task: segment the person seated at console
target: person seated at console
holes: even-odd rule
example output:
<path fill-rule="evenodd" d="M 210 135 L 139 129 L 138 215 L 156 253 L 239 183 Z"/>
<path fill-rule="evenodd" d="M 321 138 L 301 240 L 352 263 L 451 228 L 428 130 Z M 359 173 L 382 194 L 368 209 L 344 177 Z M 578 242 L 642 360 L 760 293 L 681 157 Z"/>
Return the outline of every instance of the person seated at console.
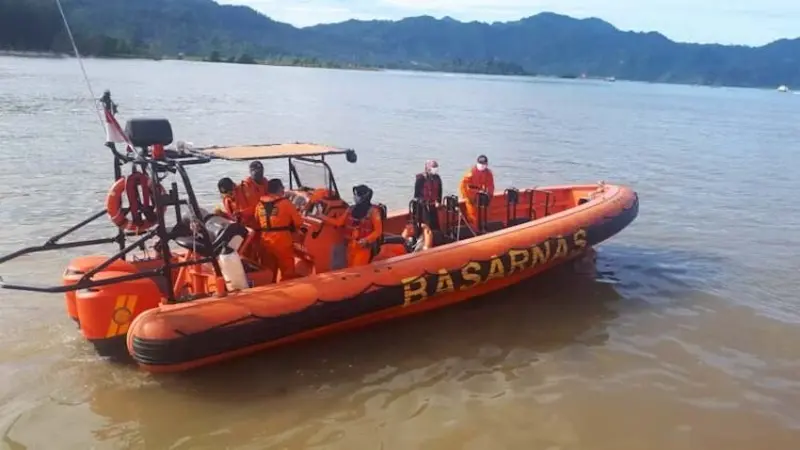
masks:
<path fill-rule="evenodd" d="M 218 181 L 218 189 L 221 196 L 223 208 L 216 208 L 215 213 L 219 215 L 223 215 L 232 220 L 239 222 L 252 229 L 258 229 L 258 223 L 255 219 L 254 212 L 255 203 L 249 200 L 242 185 L 236 185 L 230 177 L 224 177 Z"/>
<path fill-rule="evenodd" d="M 260 240 L 260 226 L 255 216 L 255 211 L 254 202 L 249 201 L 241 185 L 236 185 L 230 178 L 224 177 L 218 183 L 218 188 L 222 198 L 223 208 L 217 207 L 214 212 L 215 214 L 240 223 L 248 228 L 252 231 L 252 236 L 248 237 L 245 244 L 240 251 L 241 256 L 259 267 L 269 266 L 269 257 L 265 253 L 262 248 Z"/>
<path fill-rule="evenodd" d="M 418 224 L 416 223 L 408 223 L 403 231 L 401 235 L 404 240 L 404 244 L 408 253 L 414 253 L 434 247 L 433 246 L 433 233 L 430 227 L 425 223 Z"/>

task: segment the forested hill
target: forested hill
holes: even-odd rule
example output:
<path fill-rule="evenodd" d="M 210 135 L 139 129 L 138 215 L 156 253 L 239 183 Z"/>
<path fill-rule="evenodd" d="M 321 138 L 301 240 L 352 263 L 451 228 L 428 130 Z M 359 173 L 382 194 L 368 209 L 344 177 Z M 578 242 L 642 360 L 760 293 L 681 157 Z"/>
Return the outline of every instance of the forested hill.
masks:
<path fill-rule="evenodd" d="M 425 16 L 393 21 L 355 21 L 301 28 L 275 21 L 247 7 L 220 5 L 210 0 L 61 0 L 83 52 L 97 55 L 134 54 L 160 56 L 189 55 L 207 57 L 213 53 L 223 59 L 247 55 L 259 59 L 302 58 L 365 66 L 490 73 L 606 77 L 645 81 L 722 85 L 775 87 L 779 85 L 800 86 L 800 39 L 782 40 L 760 47 L 709 45 L 677 43 L 658 33 L 623 32 L 601 19 L 579 20 L 551 13 L 543 13 L 517 21 L 500 23 L 461 22 L 448 18 L 439 20 Z M 68 51 L 69 47 L 54 0 L 0 0 L 0 49 Z"/>

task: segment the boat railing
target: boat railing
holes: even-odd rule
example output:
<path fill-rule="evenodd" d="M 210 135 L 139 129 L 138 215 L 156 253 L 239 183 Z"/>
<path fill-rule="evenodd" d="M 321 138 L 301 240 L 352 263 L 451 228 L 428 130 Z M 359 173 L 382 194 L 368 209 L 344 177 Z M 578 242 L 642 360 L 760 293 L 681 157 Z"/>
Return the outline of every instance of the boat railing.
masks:
<path fill-rule="evenodd" d="M 535 188 L 530 188 L 522 191 L 527 199 L 527 218 L 531 220 L 537 220 L 538 216 L 537 212 L 537 208 L 541 203 L 536 202 L 537 194 L 544 194 L 545 198 L 543 203 L 544 209 L 542 218 L 550 215 L 552 209 L 555 205 L 555 195 L 553 191 Z M 521 193 L 517 188 L 512 187 L 505 190 L 504 194 L 506 201 L 506 224 L 515 223 L 519 221 L 517 210 L 520 201 Z"/>
<path fill-rule="evenodd" d="M 108 210 L 98 211 L 88 218 L 47 240 L 43 245 L 24 248 L 0 258 L 0 264 L 13 260 L 22 256 L 40 252 L 114 243 L 118 244 L 120 250 L 98 266 L 87 272 L 73 285 L 43 286 L 9 283 L 0 278 L 0 288 L 35 292 L 60 293 L 102 286 L 139 279 L 161 277 L 171 281 L 173 270 L 187 266 L 210 263 L 218 277 L 223 277 L 215 254 L 174 263 L 168 243 L 175 237 L 174 230 L 167 230 L 166 217 L 168 207 L 173 207 L 178 225 L 182 222 L 181 206 L 187 206 L 193 217 L 202 220 L 202 214 L 189 177 L 184 166 L 210 162 L 210 158 L 197 155 L 185 155 L 172 151 L 156 157 L 146 145 L 135 150 L 127 140 L 128 150 L 124 154 L 117 150 L 114 142 L 105 143 L 114 156 L 114 180 L 122 178 L 122 166 L 129 164 L 140 167 L 142 172 L 150 178 L 154 210 L 158 212 L 155 226 L 143 234 L 127 232 L 120 227 L 115 237 L 60 243 L 60 240 L 102 217 Z M 101 280 L 92 280 L 93 276 L 136 249 L 145 247 L 145 242 L 154 238 L 160 239 L 154 247 L 160 252 L 161 266 L 154 269 Z M 116 106 L 111 100 L 110 94 L 107 90 L 101 101 L 110 124 L 119 129 L 119 125 L 115 118 Z M 187 199 L 179 199 L 177 182 L 172 182 L 168 193 L 163 187 L 162 182 L 168 172 L 180 176 Z M 213 248 L 209 231 L 203 225 L 195 231 L 198 244 Z M 168 283 L 166 295 L 168 303 L 176 302 L 173 284 Z M 128 214 L 128 208 L 122 208 L 123 213 Z M 136 238 L 126 246 L 130 237 Z"/>
<path fill-rule="evenodd" d="M 160 214 L 157 226 L 143 234 L 136 234 L 132 232 L 122 232 L 113 237 L 61 243 L 60 240 L 93 222 L 107 213 L 104 208 L 68 229 L 48 239 L 43 245 L 27 247 L 1 257 L 0 265 L 26 255 L 48 251 L 61 250 L 120 242 L 121 249 L 99 265 L 88 271 L 75 284 L 50 286 L 8 283 L 0 276 L 0 288 L 14 290 L 48 293 L 62 293 L 146 278 L 152 278 L 163 276 L 167 279 L 171 279 L 171 271 L 182 267 L 207 263 L 217 264 L 216 257 L 211 256 L 173 263 L 168 247 L 168 242 L 172 236 L 166 229 L 164 215 Z M 161 259 L 167 258 L 160 268 L 94 281 L 92 277 L 120 259 L 124 260 L 126 255 L 138 248 L 144 247 L 145 243 L 156 236 L 161 238 L 157 246 L 161 252 Z M 176 207 L 176 214 L 180 220 L 180 205 L 188 205 L 199 215 L 199 209 L 190 183 L 186 186 L 189 200 L 181 199 L 177 197 L 177 183 L 173 183 L 169 193 L 164 196 L 154 195 L 157 210 L 171 206 Z M 186 177 L 184 181 L 188 181 L 188 176 L 180 163 L 174 166 L 175 171 Z M 208 230 L 200 226 L 201 239 L 211 241 Z M 171 290 L 167 292 L 168 300 L 174 301 L 174 294 Z M 138 237 L 126 246 L 127 238 Z"/>

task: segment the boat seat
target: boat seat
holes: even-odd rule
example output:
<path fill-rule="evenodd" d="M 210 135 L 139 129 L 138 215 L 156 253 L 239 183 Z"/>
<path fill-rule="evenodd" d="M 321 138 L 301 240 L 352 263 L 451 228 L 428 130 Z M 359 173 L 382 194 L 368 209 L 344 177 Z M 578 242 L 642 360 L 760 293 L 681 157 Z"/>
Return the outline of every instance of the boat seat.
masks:
<path fill-rule="evenodd" d="M 237 222 L 232 222 L 221 228 L 213 227 L 207 227 L 208 232 L 212 243 L 210 247 L 205 244 L 200 238 L 200 236 L 192 235 L 185 235 L 174 238 L 174 241 L 181 247 L 195 252 L 203 257 L 210 257 L 219 253 L 223 246 L 228 244 L 234 237 L 238 236 L 245 240 L 249 233 L 245 226 Z"/>
<path fill-rule="evenodd" d="M 490 233 L 495 232 L 501 230 L 505 228 L 505 226 L 504 222 L 500 221 L 491 221 L 486 223 L 485 228 L 485 233 Z"/>
<path fill-rule="evenodd" d="M 211 251 L 200 239 L 193 236 L 181 236 L 174 239 L 174 242 L 179 246 L 183 248 L 194 252 L 204 257 L 211 256 Z"/>
<path fill-rule="evenodd" d="M 531 219 L 527 217 L 519 217 L 514 219 L 510 219 L 508 222 L 507 227 L 511 227 L 526 223 L 531 221 Z"/>
<path fill-rule="evenodd" d="M 242 257 L 241 260 L 246 273 L 251 273 L 260 272 L 263 270 L 259 265 L 252 261 L 246 258 Z"/>
<path fill-rule="evenodd" d="M 448 244 L 455 241 L 440 230 L 433 230 L 433 240 L 432 244 L 434 248 L 435 247 Z"/>
<path fill-rule="evenodd" d="M 458 237 L 458 240 L 462 240 L 471 238 L 476 236 L 468 226 L 464 225 L 459 225 L 461 226 L 456 227 L 451 234 L 452 238 L 451 238 L 454 242 Z"/>
<path fill-rule="evenodd" d="M 158 118 L 134 118 L 127 121 L 125 128 L 125 133 L 135 147 L 144 148 L 150 147 L 156 145 L 161 145 L 166 146 L 172 143 L 173 139 L 173 133 L 170 122 L 166 119 Z"/>
<path fill-rule="evenodd" d="M 401 244 L 401 245 L 405 243 L 405 239 L 400 235 L 388 233 L 383 234 L 383 244 Z"/>

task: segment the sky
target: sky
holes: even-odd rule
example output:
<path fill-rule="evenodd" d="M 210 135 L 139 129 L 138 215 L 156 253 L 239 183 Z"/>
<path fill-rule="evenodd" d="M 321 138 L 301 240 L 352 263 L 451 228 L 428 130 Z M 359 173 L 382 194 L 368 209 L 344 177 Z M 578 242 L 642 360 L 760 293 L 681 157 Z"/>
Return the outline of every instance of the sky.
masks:
<path fill-rule="evenodd" d="M 223 4 L 242 4 L 252 7 L 276 20 L 298 26 L 303 26 L 344 21 L 350 19 L 399 19 L 410 16 L 429 15 L 436 17 L 450 16 L 461 21 L 477 20 L 486 22 L 515 20 L 546 11 L 569 15 L 577 18 L 596 17 L 606 20 L 621 30 L 646 31 L 657 31 L 676 41 L 707 43 L 762 45 L 777 39 L 800 37 L 800 0 L 537 0 L 216 0 Z"/>

